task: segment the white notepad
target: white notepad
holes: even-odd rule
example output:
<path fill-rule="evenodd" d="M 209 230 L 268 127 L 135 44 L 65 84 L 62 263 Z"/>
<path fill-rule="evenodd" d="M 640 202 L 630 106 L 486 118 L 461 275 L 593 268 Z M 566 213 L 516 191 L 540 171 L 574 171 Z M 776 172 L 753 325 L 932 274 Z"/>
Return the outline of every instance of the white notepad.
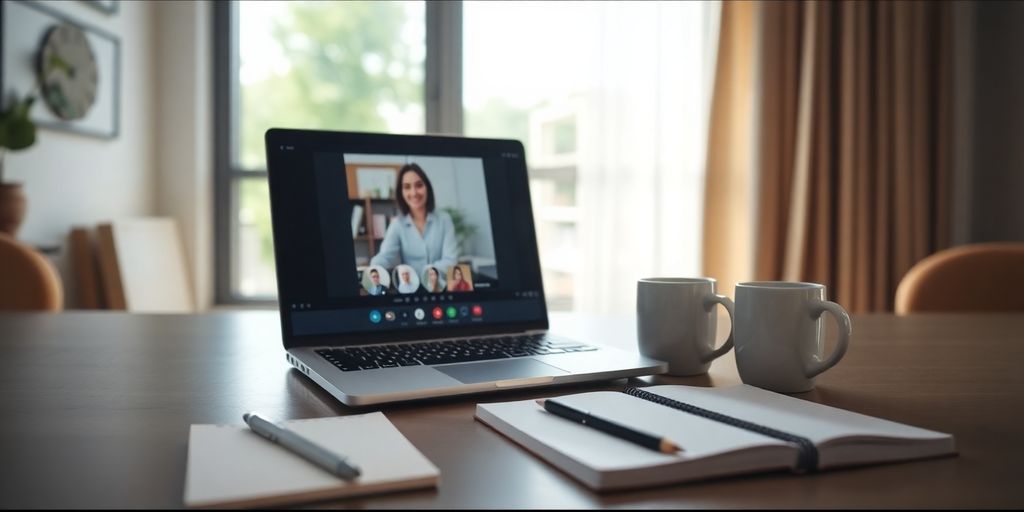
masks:
<path fill-rule="evenodd" d="M 345 456 L 361 469 L 361 475 L 350 482 L 335 476 L 282 447 L 257 435 L 246 426 L 193 424 L 190 431 L 184 503 L 188 507 L 263 507 L 420 488 L 436 487 L 440 471 L 414 446 L 407 440 L 380 411 L 368 414 L 282 422 L 283 426 L 327 448 Z"/>
<path fill-rule="evenodd" d="M 592 392 L 556 397 L 559 402 L 614 422 L 670 440 L 684 448 L 683 453 L 667 454 L 652 450 L 548 413 L 532 400 L 477 405 L 476 418 L 597 491 L 659 485 L 747 473 L 797 469 L 801 464 L 800 449 L 793 443 L 700 415 L 704 412 L 716 413 L 805 439 L 816 451 L 812 470 L 825 470 L 845 466 L 875 464 L 956 454 L 953 436 L 823 405 L 745 385 L 709 388 L 675 385 L 639 388 L 646 399 L 621 392 Z M 676 408 L 686 407 L 703 409 L 695 413 Z"/>

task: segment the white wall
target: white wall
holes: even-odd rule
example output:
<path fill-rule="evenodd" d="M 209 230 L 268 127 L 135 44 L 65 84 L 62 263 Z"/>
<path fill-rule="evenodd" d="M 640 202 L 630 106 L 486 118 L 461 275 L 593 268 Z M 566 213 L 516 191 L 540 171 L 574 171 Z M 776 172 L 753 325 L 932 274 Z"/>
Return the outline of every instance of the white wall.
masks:
<path fill-rule="evenodd" d="M 476 225 L 477 230 L 473 237 L 466 242 L 468 246 L 463 250 L 470 254 L 486 258 L 495 258 L 494 245 L 488 206 L 486 200 L 486 188 L 483 171 L 480 160 L 463 158 L 454 160 L 453 175 L 460 176 L 456 183 L 456 195 L 458 203 L 469 221 Z"/>
<path fill-rule="evenodd" d="M 47 5 L 81 21 L 107 30 L 121 39 L 120 132 L 116 139 L 108 140 L 41 129 L 37 144 L 28 150 L 8 154 L 6 179 L 25 183 L 30 208 L 18 238 L 41 247 L 62 247 L 72 226 L 90 226 L 117 218 L 158 215 L 177 219 L 196 307 L 203 311 L 213 303 L 213 214 L 212 210 L 213 164 L 212 8 L 209 2 L 176 1 L 172 2 L 120 1 L 118 13 L 107 15 L 82 2 L 46 1 Z M 65 280 L 67 307 L 74 308 L 74 280 L 70 275 L 64 250 L 52 257 Z"/>
<path fill-rule="evenodd" d="M 24 183 L 29 204 L 26 218 L 18 237 L 29 243 L 44 246 L 63 245 L 71 226 L 90 225 L 120 217 L 154 214 L 155 202 L 154 128 L 156 120 L 153 49 L 154 4 L 147 2 L 121 2 L 117 14 L 107 15 L 82 2 L 45 1 L 41 3 L 81 21 L 101 28 L 119 37 L 121 45 L 120 132 L 116 139 L 104 139 L 44 129 L 39 129 L 37 143 L 27 150 L 7 153 L 5 180 Z M 38 102 L 33 108 L 47 108 Z"/>
<path fill-rule="evenodd" d="M 157 67 L 154 85 L 156 93 L 155 157 L 156 177 L 155 213 L 177 219 L 190 276 L 194 302 L 199 310 L 207 309 L 213 302 L 213 187 L 214 164 L 213 147 L 212 8 L 209 2 L 176 1 L 153 3 L 158 22 L 154 36 Z"/>

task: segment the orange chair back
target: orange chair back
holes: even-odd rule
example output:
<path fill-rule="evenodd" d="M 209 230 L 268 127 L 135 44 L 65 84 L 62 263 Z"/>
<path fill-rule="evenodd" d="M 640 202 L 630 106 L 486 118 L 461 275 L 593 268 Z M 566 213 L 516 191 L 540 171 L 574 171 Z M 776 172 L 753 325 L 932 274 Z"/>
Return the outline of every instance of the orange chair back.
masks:
<path fill-rule="evenodd" d="M 63 306 L 63 288 L 60 278 L 45 257 L 30 247 L 0 232 L 0 310 L 26 310 L 59 311 Z"/>
<path fill-rule="evenodd" d="M 1024 243 L 1010 242 L 999 242 L 967 245 L 940 251 L 918 262 L 904 277 L 897 288 L 895 306 L 896 314 L 925 312 L 969 312 L 1024 311 Z"/>

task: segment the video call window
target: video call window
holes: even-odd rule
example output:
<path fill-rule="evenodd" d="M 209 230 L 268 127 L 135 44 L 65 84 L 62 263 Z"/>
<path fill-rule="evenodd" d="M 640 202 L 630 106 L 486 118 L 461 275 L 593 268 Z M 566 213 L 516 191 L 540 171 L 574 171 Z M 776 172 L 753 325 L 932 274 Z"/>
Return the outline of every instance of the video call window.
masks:
<path fill-rule="evenodd" d="M 360 295 L 390 295 L 462 292 L 497 287 L 498 276 L 482 158 L 398 155 L 344 154 L 344 161 L 352 215 L 352 231 Z"/>

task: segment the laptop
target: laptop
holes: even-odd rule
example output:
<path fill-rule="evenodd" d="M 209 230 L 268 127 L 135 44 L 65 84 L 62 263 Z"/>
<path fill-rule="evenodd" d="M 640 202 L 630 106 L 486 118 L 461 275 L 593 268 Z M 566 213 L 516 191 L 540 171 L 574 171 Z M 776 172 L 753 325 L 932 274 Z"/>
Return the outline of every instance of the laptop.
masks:
<path fill-rule="evenodd" d="M 282 335 L 288 362 L 344 404 L 358 406 L 512 389 L 615 379 L 666 372 L 666 364 L 634 353 L 550 333 L 531 202 L 524 146 L 518 141 L 451 137 L 272 129 L 265 136 Z"/>

